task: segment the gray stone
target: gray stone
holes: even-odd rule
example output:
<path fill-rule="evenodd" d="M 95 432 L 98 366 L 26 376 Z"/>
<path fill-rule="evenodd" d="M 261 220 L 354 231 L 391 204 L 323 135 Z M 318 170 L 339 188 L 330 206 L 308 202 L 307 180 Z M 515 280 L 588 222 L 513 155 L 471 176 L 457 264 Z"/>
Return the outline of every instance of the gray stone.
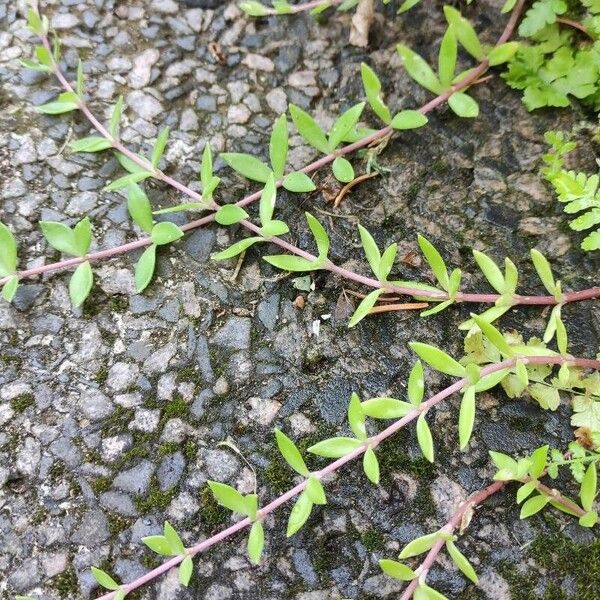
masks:
<path fill-rule="evenodd" d="M 80 524 L 71 536 L 71 541 L 76 544 L 80 544 L 91 548 L 95 544 L 100 544 L 109 538 L 110 533 L 107 518 L 101 510 L 90 510 L 84 514 Z"/>
<path fill-rule="evenodd" d="M 158 61 L 160 54 L 158 50 L 154 48 L 149 48 L 133 59 L 133 67 L 128 75 L 128 82 L 131 87 L 135 89 L 141 89 L 149 84 L 151 77 L 152 66 Z"/>
<path fill-rule="evenodd" d="M 153 96 L 147 93 L 139 91 L 134 91 L 129 94 L 127 98 L 127 103 L 139 116 L 148 121 L 152 121 L 156 117 L 162 113 L 164 109 L 161 103 Z"/>
<path fill-rule="evenodd" d="M 180 451 L 163 458 L 157 470 L 157 477 L 160 489 L 163 491 L 167 490 L 177 485 L 182 475 L 186 465 L 184 457 Z"/>
<path fill-rule="evenodd" d="M 79 403 L 82 413 L 88 418 L 93 421 L 103 419 L 109 416 L 113 413 L 115 408 L 109 398 L 97 389 L 88 389 L 81 393 Z"/>
<path fill-rule="evenodd" d="M 111 511 L 114 511 L 123 516 L 137 516 L 137 511 L 130 497 L 124 493 L 113 491 L 107 491 L 101 495 L 99 499 L 101 506 Z"/>
<path fill-rule="evenodd" d="M 231 453 L 223 450 L 203 450 L 201 454 L 207 473 L 211 479 L 224 482 L 230 480 L 237 472 L 239 468 L 239 462 Z"/>
<path fill-rule="evenodd" d="M 243 317 L 231 316 L 225 323 L 216 333 L 212 339 L 213 344 L 232 350 L 239 350 L 248 349 L 250 345 L 251 319 Z"/>
<path fill-rule="evenodd" d="M 113 483 L 114 486 L 124 491 L 129 492 L 135 495 L 145 495 L 149 487 L 151 477 L 154 471 L 154 466 L 149 460 L 143 460 L 135 466 L 118 474 Z"/>

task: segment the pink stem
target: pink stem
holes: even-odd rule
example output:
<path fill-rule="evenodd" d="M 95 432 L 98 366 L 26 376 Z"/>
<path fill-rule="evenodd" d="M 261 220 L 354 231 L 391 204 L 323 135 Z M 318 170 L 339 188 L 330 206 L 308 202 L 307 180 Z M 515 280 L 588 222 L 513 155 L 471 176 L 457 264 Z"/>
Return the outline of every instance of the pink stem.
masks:
<path fill-rule="evenodd" d="M 351 452 L 329 464 L 321 470 L 311 474 L 316 478 L 322 479 L 336 471 L 346 464 L 361 456 L 369 447 L 374 448 L 408 424 L 451 395 L 463 389 L 469 382 L 468 378 L 463 378 L 433 396 L 402 418 L 398 420 Z M 489 365 L 481 369 L 481 377 L 501 370 L 514 367 L 518 359 L 527 364 L 561 365 L 566 364 L 579 367 L 600 370 L 600 360 L 578 358 L 569 356 L 538 356 L 534 357 L 515 357 L 493 365 Z M 187 549 L 187 554 L 192 556 L 205 551 L 214 545 L 228 538 L 251 524 L 250 518 L 245 518 L 226 529 L 203 541 Z M 176 556 L 137 579 L 123 586 L 127 593 L 145 584 L 182 562 L 184 556 Z M 300 483 L 262 508 L 258 512 L 258 518 L 262 519 L 299 494 L 306 488 L 307 479 Z M 99 597 L 98 600 L 109 600 L 114 598 L 116 592 L 109 592 Z"/>
<path fill-rule="evenodd" d="M 463 503 L 459 507 L 449 521 L 441 530 L 445 533 L 452 534 L 456 528 L 460 525 L 464 514 L 469 510 L 482 503 L 489 497 L 503 489 L 508 482 L 502 481 L 496 481 L 484 489 L 478 492 Z M 410 600 L 415 590 L 418 586 L 421 578 L 424 579 L 436 560 L 438 556 L 445 544 L 445 540 L 441 539 L 436 541 L 417 570 L 418 576 L 411 581 L 401 596 L 400 600 Z"/>
<path fill-rule="evenodd" d="M 200 194 L 154 167 L 145 159 L 132 152 L 110 134 L 94 115 L 82 99 L 79 107 L 99 133 L 109 140 L 114 148 L 145 169 L 149 170 L 157 178 L 197 201 L 202 199 Z M 20 279 L 74 266 L 86 260 L 95 261 L 115 256 L 136 249 L 148 246 L 151 242 L 149 236 L 127 244 L 91 254 L 85 257 L 72 258 L 22 271 L 17 274 Z M 365 147 L 392 133 L 393 129 L 387 126 L 358 141 L 319 159 L 301 169 L 306 173 L 311 173 L 333 161 L 337 157 Z M 469 87 L 488 69 L 489 63 L 485 58 L 465 79 L 418 109 L 423 114 L 430 112 L 445 102 L 452 93 Z M 345 278 L 373 288 L 381 288 L 383 284 L 372 278 L 363 276 L 327 261 L 324 268 Z M 385 288 L 392 292 L 414 296 L 427 297 L 438 300 L 448 299 L 448 294 L 386 284 Z M 456 298 L 457 302 L 493 303 L 500 297 L 495 294 L 477 294 L 459 293 Z M 514 295 L 514 304 L 526 304 L 549 305 L 556 304 L 556 300 L 550 296 L 526 296 Z M 511 36 L 525 1 L 520 0 L 497 43 L 502 44 Z M 274 236 L 270 241 L 287 251 L 312 261 L 316 258 L 311 254 Z M 591 289 L 565 294 L 565 302 L 600 297 L 600 287 Z M 183 225 L 181 230 L 190 231 L 214 221 L 214 213 Z M 53 59 L 51 68 L 65 90 L 73 92 L 72 87 L 61 71 L 59 66 Z M 237 206 L 245 206 L 259 199 L 261 195 L 260 190 L 237 202 Z M 243 221 L 242 226 L 258 234 L 258 227 L 247 221 Z M 42 42 L 52 56 L 49 39 L 44 34 Z M 311 8 L 320 2 L 297 5 Z M 0 278 L 0 285 L 4 285 L 10 278 Z M 282 185 L 281 179 L 276 185 Z M 218 208 L 215 202 L 213 208 Z"/>

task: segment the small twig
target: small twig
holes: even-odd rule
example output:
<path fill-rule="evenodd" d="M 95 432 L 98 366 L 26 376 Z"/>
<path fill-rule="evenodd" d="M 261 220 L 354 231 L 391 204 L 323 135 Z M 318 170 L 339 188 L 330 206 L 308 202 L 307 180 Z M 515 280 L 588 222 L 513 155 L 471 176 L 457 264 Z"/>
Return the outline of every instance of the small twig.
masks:
<path fill-rule="evenodd" d="M 238 276 L 240 271 L 245 257 L 246 252 L 245 250 L 240 253 L 240 254 L 237 261 L 236 266 L 233 273 L 230 278 L 230 281 L 233 282 L 237 279 Z"/>
<path fill-rule="evenodd" d="M 422 303 L 401 303 L 395 304 L 379 305 L 375 306 L 369 310 L 369 314 L 373 314 L 389 312 L 408 310 L 418 310 L 429 307 L 429 304 L 421 302 Z"/>
<path fill-rule="evenodd" d="M 380 174 L 376 171 L 370 173 L 366 173 L 357 177 L 343 187 L 335 198 L 333 202 L 334 209 L 337 208 L 341 203 L 350 190 L 363 181 L 368 180 Z"/>
<path fill-rule="evenodd" d="M 577 29 L 582 32 L 591 39 L 594 40 L 596 39 L 594 35 L 581 23 L 571 19 L 561 17 L 557 17 L 556 22 L 569 26 L 573 28 Z"/>

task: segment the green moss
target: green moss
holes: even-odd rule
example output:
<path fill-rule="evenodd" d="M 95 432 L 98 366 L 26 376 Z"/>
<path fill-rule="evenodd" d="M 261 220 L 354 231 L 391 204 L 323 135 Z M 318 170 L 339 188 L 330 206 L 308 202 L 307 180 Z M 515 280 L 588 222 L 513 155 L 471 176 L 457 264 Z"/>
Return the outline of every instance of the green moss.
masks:
<path fill-rule="evenodd" d="M 125 408 L 121 406 L 117 406 L 114 412 L 108 417 L 104 421 L 102 425 L 102 433 L 104 437 L 108 437 L 116 435 L 126 430 L 129 422 L 133 420 L 134 416 L 134 410 L 131 408 Z"/>
<path fill-rule="evenodd" d="M 151 511 L 164 511 L 168 507 L 176 493 L 176 488 L 164 491 L 160 489 L 156 476 L 153 476 L 151 480 L 148 493 L 145 498 L 135 498 L 134 500 L 138 513 L 145 514 Z"/>
<path fill-rule="evenodd" d="M 189 440 L 185 443 L 183 451 L 187 461 L 192 461 L 196 459 L 197 453 L 197 445 L 193 440 Z"/>
<path fill-rule="evenodd" d="M 273 456 L 263 474 L 271 489 L 275 493 L 279 495 L 290 489 L 293 485 L 294 481 L 294 473 L 287 463 L 279 456 Z"/>
<path fill-rule="evenodd" d="M 108 477 L 100 477 L 93 480 L 90 484 L 90 486 L 96 495 L 100 495 L 102 493 L 106 491 L 110 488 L 112 480 Z"/>
<path fill-rule="evenodd" d="M 97 383 L 101 385 L 105 384 L 108 378 L 109 371 L 107 367 L 101 367 L 96 373 L 94 378 Z"/>
<path fill-rule="evenodd" d="M 371 552 L 383 549 L 385 543 L 384 538 L 382 533 L 376 529 L 370 528 L 362 534 L 362 541 L 365 547 Z"/>
<path fill-rule="evenodd" d="M 539 566 L 542 572 L 541 574 L 533 566 L 521 573 L 513 563 L 502 562 L 498 570 L 509 583 L 513 600 L 597 600 L 600 587 L 600 540 L 596 540 L 590 544 L 579 544 L 562 535 L 558 530 L 550 534 L 538 536 L 529 547 L 529 554 Z M 562 585 L 564 578 L 571 580 L 575 590 L 574 595 L 567 595 Z M 542 595 L 536 594 L 541 578 L 551 578 Z"/>
<path fill-rule="evenodd" d="M 173 418 L 182 418 L 186 416 L 189 408 L 187 403 L 184 399 L 179 396 L 177 396 L 165 405 L 163 411 L 163 416 L 161 420 L 167 420 Z"/>
<path fill-rule="evenodd" d="M 177 374 L 177 382 L 197 382 L 198 378 L 198 371 L 196 366 L 192 365 L 179 370 Z"/>
<path fill-rule="evenodd" d="M 205 485 L 200 492 L 200 512 L 202 524 L 206 526 L 207 531 L 211 532 L 221 527 L 229 520 L 230 512 L 218 504 L 214 498 L 213 494 L 208 485 Z"/>
<path fill-rule="evenodd" d="M 176 442 L 168 442 L 160 445 L 158 449 L 158 455 L 161 456 L 172 454 L 178 450 L 179 450 L 180 444 Z"/>
<path fill-rule="evenodd" d="M 64 462 L 60 461 L 61 460 L 56 460 L 50 468 L 48 473 L 49 477 L 51 483 L 55 483 L 64 476 L 66 471 Z"/>
<path fill-rule="evenodd" d="M 13 410 L 17 413 L 23 413 L 26 409 L 35 404 L 35 400 L 33 394 L 23 394 L 14 398 L 10 401 L 10 405 Z"/>
<path fill-rule="evenodd" d="M 70 567 L 51 579 L 51 584 L 61 598 L 74 598 L 79 595 L 78 582 L 76 573 L 73 567 Z"/>
<path fill-rule="evenodd" d="M 110 531 L 112 536 L 115 537 L 128 528 L 131 524 L 131 520 L 124 517 L 115 513 L 111 513 L 107 516 Z"/>
<path fill-rule="evenodd" d="M 406 198 L 410 203 L 416 200 L 419 192 L 421 189 L 422 185 L 420 181 L 416 181 L 411 184 L 408 188 L 405 193 Z"/>
<path fill-rule="evenodd" d="M 408 473 L 413 476 L 420 482 L 429 482 L 434 478 L 436 469 L 434 465 L 428 461 L 424 457 L 412 458 L 404 451 L 407 446 L 408 440 L 407 432 L 403 431 L 396 434 L 382 443 L 376 453 L 379 460 L 382 482 L 385 484 L 391 484 L 391 478 L 394 472 L 403 472 Z"/>
<path fill-rule="evenodd" d="M 38 506 L 33 514 L 30 519 L 30 523 L 33 525 L 38 525 L 45 521 L 48 514 L 47 509 L 43 506 Z"/>

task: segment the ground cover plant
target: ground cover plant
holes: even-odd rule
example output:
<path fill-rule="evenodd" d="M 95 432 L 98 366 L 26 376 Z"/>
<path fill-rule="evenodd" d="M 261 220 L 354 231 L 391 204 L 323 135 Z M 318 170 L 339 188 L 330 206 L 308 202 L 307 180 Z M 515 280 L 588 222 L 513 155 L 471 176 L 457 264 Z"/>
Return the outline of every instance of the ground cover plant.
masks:
<path fill-rule="evenodd" d="M 315 174 L 327 170 L 345 195 L 374 171 L 386 177 L 379 156 L 393 137 L 427 135 L 429 115 L 447 104 L 452 118 L 471 120 L 481 116 L 475 87 L 485 83 L 493 69 L 507 69 L 504 76 L 510 86 L 523 90 L 527 109 L 569 105 L 573 97 L 582 100 L 582 111 L 594 110 L 598 70 L 594 2 L 575 7 L 540 0 L 528 8 L 523 1 L 505 3 L 505 27 L 494 44 L 484 43 L 469 20 L 455 7 L 445 6 L 440 17 L 444 22 L 435 68 L 406 43 L 396 45 L 398 62 L 427 99 L 422 105 L 393 107 L 384 100 L 385 80 L 366 62 L 360 66 L 362 98 L 352 98 L 325 129 L 308 111 L 293 103 L 272 122 L 262 158 L 248 152 L 216 152 L 206 142 L 199 162 L 199 184 L 186 184 L 169 174 L 170 128 L 159 129 L 148 153 L 133 150 L 121 135 L 125 103 L 121 96 L 110 110 L 106 125 L 93 109 L 84 60 L 64 67 L 60 38 L 35 2 L 27 11 L 28 28 L 40 39 L 31 59 L 21 59 L 22 67 L 56 78 L 62 91 L 36 107 L 37 113 L 63 118 L 73 113 L 86 119 L 92 131 L 67 141 L 72 154 L 113 153 L 121 169 L 104 184 L 104 192 L 119 194 L 138 239 L 92 252 L 94 224 L 89 216 L 69 223 L 60 215 L 38 221 L 48 247 L 63 255 L 19 270 L 21 245 L 9 226 L 0 222 L 0 282 L 5 302 L 18 301 L 19 287 L 31 277 L 68 270 L 68 300 L 79 312 L 90 303 L 100 262 L 140 250 L 133 267 L 136 293 L 152 289 L 162 253 L 189 233 L 216 222 L 228 242 L 210 257 L 217 264 L 234 259 L 237 273 L 248 253 L 255 252 L 278 273 L 313 274 L 294 279 L 297 290 L 313 290 L 320 270 L 353 286 L 360 301 L 345 318 L 350 329 L 377 322 L 379 312 L 392 312 L 397 318 L 416 308 L 430 322 L 443 318 L 453 337 L 464 335 L 464 355 L 458 360 L 435 345 L 411 340 L 409 348 L 418 359 L 406 373 L 403 399 L 378 394 L 364 399 L 352 392 L 347 407 L 347 435 L 315 437 L 305 451 L 334 462 L 314 463 L 284 429 L 274 430 L 278 459 L 295 473 L 295 485 L 268 501 L 256 492 L 262 474 L 251 467 L 255 483 L 249 491 L 210 478 L 206 483 L 213 502 L 241 518 L 196 543 L 165 520 L 160 532 L 142 536 L 142 543 L 164 560 L 132 579 L 120 581 L 105 564 L 90 565 L 87 571 L 103 592 L 101 598 L 122 598 L 175 570 L 180 586 L 190 586 L 196 570 L 195 558 L 248 527 L 246 546 L 249 562 L 260 565 L 271 531 L 281 525 L 269 515 L 293 501 L 286 528 L 287 538 L 310 526 L 311 515 L 328 503 L 327 485 L 349 463 L 360 458 L 365 476 L 375 486 L 382 485 L 381 466 L 393 458 L 383 444 L 414 420 L 416 441 L 425 463 L 437 459 L 432 409 L 458 393 L 462 396 L 453 421 L 457 424 L 454 447 L 468 454 L 479 417 L 477 406 L 488 392 L 535 403 L 540 409 L 555 412 L 568 396 L 575 436 L 565 447 L 551 448 L 548 443 L 512 456 L 492 449 L 489 468 L 495 481 L 462 501 L 441 529 L 409 539 L 397 557 L 377 559 L 384 574 L 406 584 L 401 598 L 445 598 L 430 575 L 443 550 L 468 580 L 478 584 L 478 574 L 456 543 L 469 524 L 475 508 L 508 486 L 516 489 L 522 519 L 553 508 L 575 518 L 581 528 L 594 529 L 599 518 L 596 511 L 600 384 L 595 346 L 575 355 L 569 350 L 568 317 L 600 296 L 597 280 L 571 291 L 564 290 L 548 259 L 536 248 L 529 249 L 530 268 L 544 294 L 519 293 L 524 261 L 504 258 L 502 269 L 489 253 L 472 247 L 471 255 L 489 291 L 471 292 L 473 276 L 448 267 L 441 253 L 427 237 L 415 231 L 422 262 L 430 272 L 424 280 L 397 278 L 400 238 L 381 248 L 371 231 L 358 222 L 355 233 L 361 252 L 361 264 L 339 264 L 331 228 L 305 203 L 306 227 L 300 237 L 282 207 L 282 195 L 293 200 L 316 191 Z M 570 225 L 575 231 L 597 226 L 597 176 L 565 170 L 565 156 L 576 147 L 562 134 L 550 132 L 546 137 L 551 147 L 542 176 L 553 186 L 568 213 L 587 211 Z M 272 9 L 254 1 L 240 6 L 251 17 L 354 8 L 357 2 L 274 3 Z M 544 316 L 535 334 L 502 329 L 506 317 L 535 306 Z M 260 188 L 231 203 L 218 162 L 244 178 L 244 189 Z M 291 167 L 290 144 L 294 136 L 319 156 L 301 167 Z M 154 183 L 174 190 L 176 201 L 157 209 L 151 199 Z M 596 230 L 581 242 L 583 250 L 597 250 Z M 441 390 L 425 399 L 426 382 L 430 376 Z M 439 386 L 440 376 L 456 378 L 448 387 Z M 407 1 L 398 8 L 402 14 L 418 4 Z M 243 458 L 246 449 L 227 442 Z M 458 313 L 463 305 L 470 307 L 463 319 Z M 512 39 L 516 31 L 530 43 Z M 427 553 L 420 565 L 414 557 Z M 273 247 L 284 254 L 268 254 Z M 418 322 L 416 315 L 404 325 Z M 574 40 L 579 31 L 586 39 Z"/>

